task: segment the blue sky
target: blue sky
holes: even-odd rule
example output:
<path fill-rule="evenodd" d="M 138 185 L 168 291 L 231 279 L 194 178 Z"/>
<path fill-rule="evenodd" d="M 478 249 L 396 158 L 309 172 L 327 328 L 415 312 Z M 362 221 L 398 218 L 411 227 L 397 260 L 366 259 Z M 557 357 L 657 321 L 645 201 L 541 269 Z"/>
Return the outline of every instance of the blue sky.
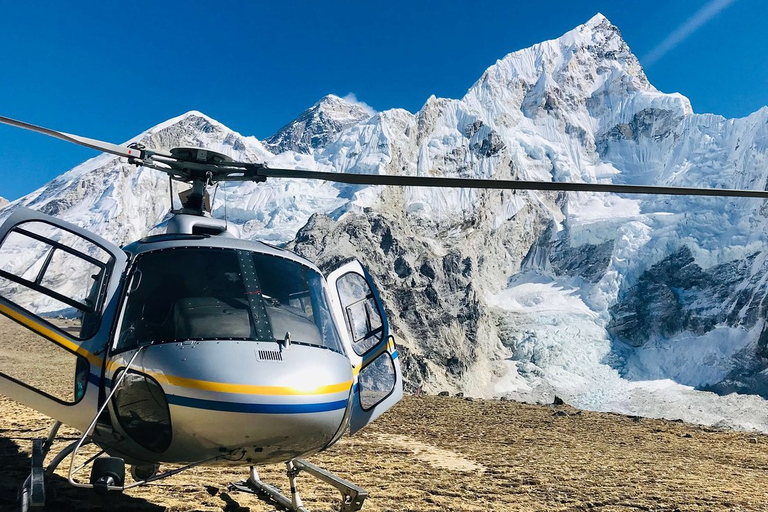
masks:
<path fill-rule="evenodd" d="M 624 38 L 641 61 L 651 82 L 663 92 L 679 92 L 690 98 L 695 111 L 740 118 L 768 104 L 768 2 L 757 0 L 490 1 L 478 2 L 435 1 L 295 2 L 217 1 L 54 2 L 50 1 L 6 3 L 0 25 L 0 71 L 0 114 L 72 133 L 120 143 L 160 122 L 193 109 L 201 111 L 245 135 L 266 138 L 326 94 L 353 95 L 378 110 L 400 107 L 416 113 L 431 94 L 459 99 L 487 67 L 510 52 L 559 36 L 602 11 L 621 31 Z M 0 195 L 13 200 L 29 192 L 96 153 L 9 127 L 0 127 Z"/>

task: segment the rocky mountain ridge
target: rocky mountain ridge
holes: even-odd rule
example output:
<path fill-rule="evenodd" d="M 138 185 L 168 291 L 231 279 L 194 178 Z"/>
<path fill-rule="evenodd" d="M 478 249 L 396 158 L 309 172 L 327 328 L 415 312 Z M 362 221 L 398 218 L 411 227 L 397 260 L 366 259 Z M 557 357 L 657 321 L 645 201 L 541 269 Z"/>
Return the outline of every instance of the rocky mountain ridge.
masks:
<path fill-rule="evenodd" d="M 287 151 L 309 154 L 333 141 L 341 131 L 370 118 L 374 114 L 371 110 L 360 105 L 346 100 L 334 95 L 327 95 L 309 109 L 305 111 L 295 120 L 281 128 L 277 133 L 265 139 L 264 144 L 273 153 L 278 154 Z"/>

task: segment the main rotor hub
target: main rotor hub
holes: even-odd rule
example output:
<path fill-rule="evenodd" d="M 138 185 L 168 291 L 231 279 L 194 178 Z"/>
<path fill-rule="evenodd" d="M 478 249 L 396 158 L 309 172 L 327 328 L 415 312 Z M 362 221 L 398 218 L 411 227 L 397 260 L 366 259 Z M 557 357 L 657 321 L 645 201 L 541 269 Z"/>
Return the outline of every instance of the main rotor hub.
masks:
<path fill-rule="evenodd" d="M 219 164 L 231 162 L 235 162 L 232 158 L 224 154 L 206 149 L 190 147 L 179 147 L 171 149 L 171 156 L 181 161 L 208 164 Z"/>
<path fill-rule="evenodd" d="M 189 147 L 178 147 L 170 150 L 170 156 L 178 161 L 173 165 L 184 174 L 183 180 L 191 183 L 193 188 L 184 200 L 182 212 L 202 215 L 206 209 L 205 200 L 205 187 L 212 184 L 216 179 L 214 166 L 234 162 L 232 158 L 225 154 L 203 148 Z"/>

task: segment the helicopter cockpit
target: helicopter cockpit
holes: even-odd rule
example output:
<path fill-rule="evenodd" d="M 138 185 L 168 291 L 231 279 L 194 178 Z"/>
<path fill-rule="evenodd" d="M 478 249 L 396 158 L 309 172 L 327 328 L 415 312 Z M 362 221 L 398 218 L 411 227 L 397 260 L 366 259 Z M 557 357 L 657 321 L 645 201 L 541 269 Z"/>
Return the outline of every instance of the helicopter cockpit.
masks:
<path fill-rule="evenodd" d="M 133 348 L 138 345 L 203 340 L 275 341 L 319 346 L 338 352 L 344 352 L 333 322 L 321 275 L 316 271 L 288 258 L 242 249 L 186 246 L 160 249 L 139 254 L 133 267 L 129 290 L 114 350 L 118 352 Z"/>

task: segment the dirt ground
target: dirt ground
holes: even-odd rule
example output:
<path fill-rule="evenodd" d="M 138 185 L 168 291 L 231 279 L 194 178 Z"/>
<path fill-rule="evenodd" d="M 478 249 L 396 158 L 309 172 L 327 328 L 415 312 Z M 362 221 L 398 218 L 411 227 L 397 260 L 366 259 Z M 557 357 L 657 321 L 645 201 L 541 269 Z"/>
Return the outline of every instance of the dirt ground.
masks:
<path fill-rule="evenodd" d="M 429 396 L 408 398 L 357 436 L 345 438 L 330 450 L 310 460 L 367 489 L 370 494 L 363 511 L 544 511 L 589 510 L 612 511 L 749 511 L 768 510 L 768 436 L 724 431 L 672 422 L 579 411 L 567 406 L 536 406 L 517 403 Z M 60 475 L 51 480 L 54 498 L 47 510 L 214 511 L 271 511 L 277 509 L 247 494 L 229 490 L 228 483 L 246 478 L 247 468 L 196 468 L 153 486 L 134 489 L 108 502 L 96 502 L 88 491 L 71 489 Z M 49 425 L 41 415 L 3 397 L 0 401 L 0 510 L 13 510 L 17 490 L 28 473 L 32 437 L 44 437 Z M 304 475 L 298 479 L 306 507 L 314 511 L 336 510 L 339 502 L 336 490 Z M 260 467 L 261 478 L 286 490 L 288 484 L 281 466 Z M 74 440 L 76 432 L 63 431 L 54 450 Z M 68 466 L 65 462 L 57 472 L 62 476 Z"/>
<path fill-rule="evenodd" d="M 365 488 L 371 494 L 362 510 L 369 512 L 398 511 L 768 511 L 768 436 L 693 426 L 675 422 L 579 411 L 568 406 L 537 406 L 505 401 L 473 400 L 454 397 L 409 397 L 359 434 L 345 437 L 329 450 L 308 460 Z M 48 510 L 209 511 L 273 511 L 277 509 L 251 495 L 229 489 L 228 483 L 246 478 L 248 468 L 197 467 L 151 486 L 133 489 L 100 502 L 88 491 L 70 488 L 64 477 L 69 466 L 65 461 L 50 480 Z M 0 510 L 16 510 L 16 493 L 29 471 L 32 438 L 46 436 L 51 422 L 39 413 L 0 396 Z M 339 496 L 336 490 L 303 474 L 298 480 L 305 506 L 312 511 L 338 510 Z M 54 378 L 52 355 L 25 350 L 39 371 L 27 367 L 22 373 L 35 372 L 38 379 Z M 276 465 L 259 468 L 263 480 L 288 490 L 283 466 Z M 0 362 L 19 362 L 13 352 L 8 329 L 0 330 Z M 76 439 L 77 432 L 62 428 L 54 452 Z M 54 389 L 72 386 L 70 381 L 48 383 Z"/>

